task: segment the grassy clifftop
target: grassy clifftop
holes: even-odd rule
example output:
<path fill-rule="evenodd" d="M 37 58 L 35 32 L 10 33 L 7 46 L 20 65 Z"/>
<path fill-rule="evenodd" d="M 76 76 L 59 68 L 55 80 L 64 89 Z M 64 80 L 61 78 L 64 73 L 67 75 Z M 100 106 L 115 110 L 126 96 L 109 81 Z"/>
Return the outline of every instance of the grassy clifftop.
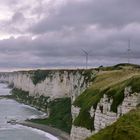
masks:
<path fill-rule="evenodd" d="M 30 75 L 30 79 L 31 78 L 34 85 L 35 85 L 42 82 L 43 81 L 48 77 L 52 79 L 53 75 L 57 73 L 58 71 L 59 75 L 59 76 L 63 76 L 63 74 L 67 72 L 68 76 L 68 78 L 70 78 L 70 74 L 76 75 L 78 73 L 82 76 L 84 77 L 84 82 L 86 83 L 90 82 L 94 79 L 96 70 L 92 69 L 84 70 L 86 69 L 77 69 L 71 70 L 73 69 L 62 70 L 64 69 L 60 70 L 59 69 L 57 70 L 58 69 L 54 70 L 43 70 L 37 69 L 39 70 L 28 71 Z M 62 80 L 61 83 L 63 80 L 62 78 Z"/>
<path fill-rule="evenodd" d="M 130 112 L 122 117 L 116 122 L 113 125 L 109 126 L 106 128 L 102 130 L 98 133 L 91 137 L 86 139 L 87 140 L 140 140 L 140 108 L 138 108 L 138 109 L 130 111 Z"/>
<path fill-rule="evenodd" d="M 124 98 L 124 91 L 125 87 L 130 86 L 132 87 L 132 91 L 135 92 L 139 92 L 140 90 L 140 70 L 138 66 L 136 65 L 122 64 L 111 67 L 105 68 L 101 68 L 99 72 L 94 80 L 92 85 L 87 89 L 75 100 L 74 105 L 81 108 L 78 116 L 74 121 L 74 125 L 84 127 L 91 130 L 94 130 L 93 122 L 94 118 L 91 118 L 89 112 L 89 111 L 92 106 L 96 109 L 98 103 L 105 93 L 108 97 L 113 98 L 113 102 L 111 106 L 111 111 L 116 112 L 117 112 L 117 108 L 122 102 Z"/>

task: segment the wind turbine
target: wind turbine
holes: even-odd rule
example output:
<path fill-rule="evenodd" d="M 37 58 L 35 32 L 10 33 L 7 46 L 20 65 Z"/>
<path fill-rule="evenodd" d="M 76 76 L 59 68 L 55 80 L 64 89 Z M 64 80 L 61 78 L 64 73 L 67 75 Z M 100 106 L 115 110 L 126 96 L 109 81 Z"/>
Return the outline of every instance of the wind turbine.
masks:
<path fill-rule="evenodd" d="M 129 38 L 128 43 L 128 50 L 127 48 L 128 56 L 128 63 L 130 63 L 130 59 L 131 47 L 131 43 Z"/>
<path fill-rule="evenodd" d="M 86 70 L 88 67 L 88 63 L 89 53 L 83 49 L 82 50 L 86 57 Z"/>

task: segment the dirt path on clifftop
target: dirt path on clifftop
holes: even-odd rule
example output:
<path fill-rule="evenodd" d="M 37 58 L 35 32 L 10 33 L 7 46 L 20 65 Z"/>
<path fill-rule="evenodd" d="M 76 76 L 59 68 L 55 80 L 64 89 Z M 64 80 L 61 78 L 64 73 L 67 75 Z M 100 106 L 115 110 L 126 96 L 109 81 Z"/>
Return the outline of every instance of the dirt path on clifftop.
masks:
<path fill-rule="evenodd" d="M 27 121 L 22 121 L 24 122 L 20 122 L 16 123 L 18 124 L 29 127 L 38 129 L 51 134 L 58 138 L 60 140 L 70 140 L 70 138 L 69 134 L 60 130 L 56 128 L 55 128 L 45 125 L 34 123 Z"/>

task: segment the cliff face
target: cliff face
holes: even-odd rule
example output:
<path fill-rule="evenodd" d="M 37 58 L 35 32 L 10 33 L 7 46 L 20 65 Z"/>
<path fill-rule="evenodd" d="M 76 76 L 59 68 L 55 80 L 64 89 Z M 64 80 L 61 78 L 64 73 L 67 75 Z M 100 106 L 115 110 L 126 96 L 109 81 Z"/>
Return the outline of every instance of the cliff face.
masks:
<path fill-rule="evenodd" d="M 51 101 L 57 98 L 61 98 L 70 97 L 72 101 L 71 112 L 73 120 L 73 123 L 71 131 L 71 135 L 70 140 L 83 140 L 88 137 L 96 133 L 100 130 L 111 124 L 116 121 L 119 117 L 126 113 L 140 104 L 140 93 L 139 95 L 140 87 L 139 89 L 140 78 L 136 76 L 140 75 L 140 70 L 133 71 L 135 70 L 125 70 L 121 70 L 109 71 L 105 71 L 98 73 L 94 70 L 53 70 L 43 72 L 43 77 L 41 72 L 36 75 L 34 71 L 22 72 L 5 73 L 0 75 L 0 82 L 7 82 L 14 87 L 21 90 L 29 92 L 29 96 L 35 96 L 37 97 L 42 95 L 46 97 L 50 97 Z M 96 79 L 93 81 L 94 77 Z"/>
<path fill-rule="evenodd" d="M 38 97 L 42 95 L 45 97 L 49 97 L 49 100 L 54 100 L 60 98 L 70 97 L 72 101 L 72 103 L 90 84 L 90 83 L 94 77 L 96 72 L 95 70 L 90 70 L 86 72 L 83 70 L 51 70 L 53 71 L 48 70 L 50 71 L 45 71 L 45 79 L 43 74 L 43 80 L 37 80 L 41 78 L 35 76 L 38 76 L 38 74 L 42 74 L 42 71 L 36 75 L 35 75 L 35 71 L 19 72 L 4 73 L 0 74 L 0 81 L 2 82 L 6 82 L 11 86 L 14 88 L 24 91 L 29 93 L 29 96 L 33 96 Z M 73 114 L 75 113 L 71 112 L 73 116 Z"/>
<path fill-rule="evenodd" d="M 75 99 L 88 85 L 88 81 L 85 80 L 86 76 L 85 76 L 83 71 L 76 71 L 66 70 L 62 71 L 56 70 L 58 71 L 52 71 L 52 74 L 49 70 L 49 76 L 45 76 L 47 77 L 43 80 L 35 84 L 33 82 L 33 78 L 32 80 L 33 73 L 25 72 L 16 72 L 4 74 L 1 75 L 0 80 L 0 81 L 7 82 L 10 84 L 8 85 L 13 85 L 13 87 L 20 89 L 24 91 L 28 91 L 31 97 L 32 96 L 39 96 L 41 95 L 49 97 L 53 100 L 53 99 L 58 98 L 71 97 L 72 100 L 76 100 Z M 46 72 L 47 74 L 47 71 Z"/>
<path fill-rule="evenodd" d="M 92 135 L 98 132 L 102 129 L 112 124 L 117 121 L 117 119 L 121 116 L 125 114 L 131 110 L 136 108 L 140 103 L 140 94 L 136 93 L 134 93 L 132 94 L 130 89 L 132 88 L 128 87 L 126 87 L 124 93 L 125 97 L 121 105 L 119 105 L 117 109 L 117 113 L 112 112 L 111 109 L 111 105 L 113 101 L 104 94 L 104 96 L 100 101 L 98 104 L 96 109 L 91 108 L 89 113 L 91 117 L 95 116 L 94 117 L 93 125 L 95 129 L 96 130 L 92 131 L 82 127 L 78 127 L 73 125 L 72 127 L 71 134 L 71 140 L 83 140 Z M 80 108 L 76 107 L 73 106 L 72 109 L 73 119 L 75 119 L 78 115 L 80 112 Z"/>
<path fill-rule="evenodd" d="M 116 70 L 116 67 L 115 70 L 107 70 L 99 72 L 96 76 L 96 77 L 91 86 L 90 86 L 82 93 L 77 98 L 74 102 L 72 107 L 73 125 L 71 131 L 71 140 L 83 140 L 98 132 L 105 127 L 110 125 L 115 122 L 119 117 L 133 109 L 140 104 L 140 73 L 139 69 L 133 69 L 135 68 L 130 69 L 124 68 Z"/>

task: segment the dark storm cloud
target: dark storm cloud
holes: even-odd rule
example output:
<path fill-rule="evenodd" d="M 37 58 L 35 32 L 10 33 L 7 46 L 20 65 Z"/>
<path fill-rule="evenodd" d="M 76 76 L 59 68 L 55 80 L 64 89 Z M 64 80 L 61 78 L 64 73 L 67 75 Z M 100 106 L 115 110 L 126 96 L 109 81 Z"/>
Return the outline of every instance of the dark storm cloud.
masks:
<path fill-rule="evenodd" d="M 110 65 L 122 62 L 127 62 L 127 56 L 128 40 L 131 39 L 131 46 L 132 50 L 131 54 L 132 62 L 140 63 L 140 38 L 139 40 L 140 32 L 140 2 L 137 0 L 78 0 L 56 0 L 52 1 L 42 0 L 39 2 L 36 0 L 30 0 L 19 3 L 20 2 L 16 0 L 10 1 L 11 0 L 7 0 L 1 4 L 9 6 L 12 11 L 11 17 L 0 22 L 0 25 L 2 28 L 0 36 L 5 33 L 15 37 L 6 38 L 0 40 L 0 68 L 27 68 L 48 67 L 60 67 L 64 66 L 71 67 L 71 66 L 76 67 L 85 66 L 85 56 L 81 49 L 83 49 L 89 52 L 89 65 L 91 66 Z M 10 5 L 12 1 L 14 4 Z"/>
<path fill-rule="evenodd" d="M 61 8 L 59 12 L 55 14 L 54 13 L 49 15 L 49 17 L 46 17 L 41 20 L 36 24 L 32 26 L 30 30 L 34 33 L 42 33 L 53 30 L 58 30 L 63 28 L 72 27 L 77 27 L 91 25 L 93 24 L 98 25 L 104 28 L 105 27 L 122 27 L 134 22 L 138 23 L 140 22 L 140 18 L 139 11 L 140 13 L 139 6 L 140 2 L 136 0 L 109 0 L 88 0 L 83 2 L 79 1 L 70 1 L 65 5 Z"/>

